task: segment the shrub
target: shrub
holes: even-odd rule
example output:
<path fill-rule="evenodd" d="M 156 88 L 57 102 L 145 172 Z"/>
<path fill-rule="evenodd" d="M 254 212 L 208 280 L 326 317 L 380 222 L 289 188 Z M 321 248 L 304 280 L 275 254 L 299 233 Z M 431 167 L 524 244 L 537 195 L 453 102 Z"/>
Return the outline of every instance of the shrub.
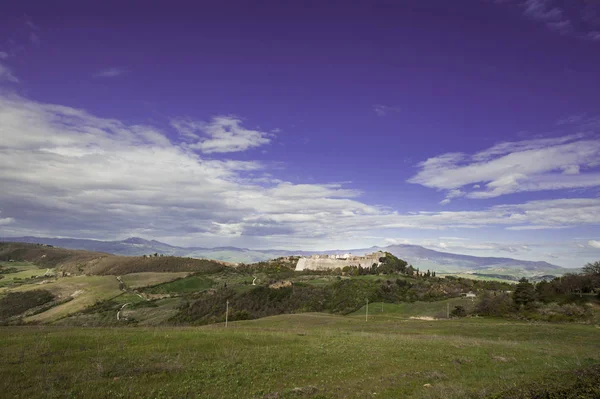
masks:
<path fill-rule="evenodd" d="M 506 294 L 491 294 L 486 292 L 481 298 L 475 307 L 475 313 L 486 316 L 505 316 L 509 314 L 511 310 L 512 302 L 510 296 Z"/>
<path fill-rule="evenodd" d="M 545 320 L 552 321 L 576 321 L 588 319 L 592 315 L 591 310 L 587 307 L 574 304 L 568 304 L 560 305 L 556 303 L 551 303 L 540 308 L 539 312 Z"/>
<path fill-rule="evenodd" d="M 466 317 L 467 315 L 467 313 L 464 307 L 462 306 L 454 306 L 456 307 L 452 310 L 450 315 L 453 317 Z"/>

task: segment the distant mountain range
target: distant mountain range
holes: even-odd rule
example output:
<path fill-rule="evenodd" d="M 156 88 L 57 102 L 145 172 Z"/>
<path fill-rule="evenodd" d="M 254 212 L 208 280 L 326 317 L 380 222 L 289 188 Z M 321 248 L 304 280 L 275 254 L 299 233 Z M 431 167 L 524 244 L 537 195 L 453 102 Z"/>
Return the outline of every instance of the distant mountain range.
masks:
<path fill-rule="evenodd" d="M 307 256 L 314 254 L 343 254 L 349 252 L 356 255 L 360 255 L 380 250 L 389 252 L 398 257 L 423 270 L 431 270 L 440 273 L 471 273 L 501 276 L 505 278 L 559 276 L 569 272 L 577 272 L 578 270 L 565 268 L 542 261 L 529 261 L 497 257 L 482 257 L 449 253 L 432 250 L 416 245 L 406 245 L 406 244 L 348 250 L 312 251 L 277 250 L 253 250 L 245 248 L 227 247 L 206 248 L 202 247 L 180 247 L 167 244 L 154 240 L 148 240 L 137 237 L 133 237 L 120 241 L 104 241 L 83 239 L 28 237 L 0 237 L 0 241 L 7 241 L 44 244 L 67 248 L 109 253 L 119 255 L 137 256 L 157 253 L 167 255 L 212 259 L 236 263 L 251 263 L 268 260 L 278 257 L 294 255 Z"/>

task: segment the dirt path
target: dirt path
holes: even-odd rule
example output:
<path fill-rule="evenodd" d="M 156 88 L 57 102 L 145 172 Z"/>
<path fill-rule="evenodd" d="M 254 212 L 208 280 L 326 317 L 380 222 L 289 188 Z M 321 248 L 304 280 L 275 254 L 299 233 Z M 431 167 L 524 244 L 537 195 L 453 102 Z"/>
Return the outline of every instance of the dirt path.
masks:
<path fill-rule="evenodd" d="M 121 307 L 117 313 L 116 317 L 118 321 L 121 320 L 120 315 L 122 310 L 128 305 L 130 305 L 130 303 L 125 303 L 125 304 L 121 306 Z"/>

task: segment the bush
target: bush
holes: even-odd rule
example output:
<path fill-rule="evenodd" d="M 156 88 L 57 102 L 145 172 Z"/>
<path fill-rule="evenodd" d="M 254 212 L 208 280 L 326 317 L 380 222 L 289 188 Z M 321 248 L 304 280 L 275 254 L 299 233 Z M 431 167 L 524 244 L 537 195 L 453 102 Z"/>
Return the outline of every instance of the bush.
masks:
<path fill-rule="evenodd" d="M 450 315 L 453 317 L 466 317 L 467 315 L 467 313 L 464 307 L 462 306 L 455 306 L 455 308 L 451 311 Z"/>
<path fill-rule="evenodd" d="M 574 304 L 568 304 L 560 305 L 556 303 L 551 303 L 538 309 L 538 312 L 544 320 L 551 321 L 578 321 L 587 319 L 592 316 L 591 310 L 586 306 L 582 306 Z"/>
<path fill-rule="evenodd" d="M 486 292 L 481 298 L 475 307 L 475 313 L 486 316 L 495 316 L 499 317 L 508 315 L 511 311 L 512 303 L 510 296 L 506 294 L 491 294 Z"/>
<path fill-rule="evenodd" d="M 566 372 L 558 372 L 536 381 L 527 382 L 503 392 L 489 396 L 490 399 L 596 399 L 600 397 L 600 365 L 597 364 Z"/>
<path fill-rule="evenodd" d="M 17 273 L 18 271 L 19 270 L 13 267 L 5 268 L 4 268 L 0 266 L 0 274 L 6 274 Z"/>

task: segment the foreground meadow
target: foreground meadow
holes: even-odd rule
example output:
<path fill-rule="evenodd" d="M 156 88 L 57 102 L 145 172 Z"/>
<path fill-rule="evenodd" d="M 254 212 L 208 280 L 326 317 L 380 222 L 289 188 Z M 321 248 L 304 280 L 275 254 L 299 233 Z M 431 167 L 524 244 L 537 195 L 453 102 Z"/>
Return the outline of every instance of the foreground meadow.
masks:
<path fill-rule="evenodd" d="M 201 327 L 105 328 L 81 328 L 45 326 L 0 327 L 0 384 L 3 397 L 133 397 L 156 398 L 178 397 L 199 398 L 289 398 L 298 397 L 331 398 L 343 397 L 354 398 L 445 398 L 492 397 L 508 390 L 534 383 L 543 386 L 549 381 L 568 387 L 574 380 L 572 371 L 600 363 L 600 329 L 592 325 L 532 323 L 480 318 L 433 321 L 401 319 L 392 314 L 373 314 L 366 323 L 363 315 L 341 316 L 314 313 L 270 317 L 262 319 Z"/>

